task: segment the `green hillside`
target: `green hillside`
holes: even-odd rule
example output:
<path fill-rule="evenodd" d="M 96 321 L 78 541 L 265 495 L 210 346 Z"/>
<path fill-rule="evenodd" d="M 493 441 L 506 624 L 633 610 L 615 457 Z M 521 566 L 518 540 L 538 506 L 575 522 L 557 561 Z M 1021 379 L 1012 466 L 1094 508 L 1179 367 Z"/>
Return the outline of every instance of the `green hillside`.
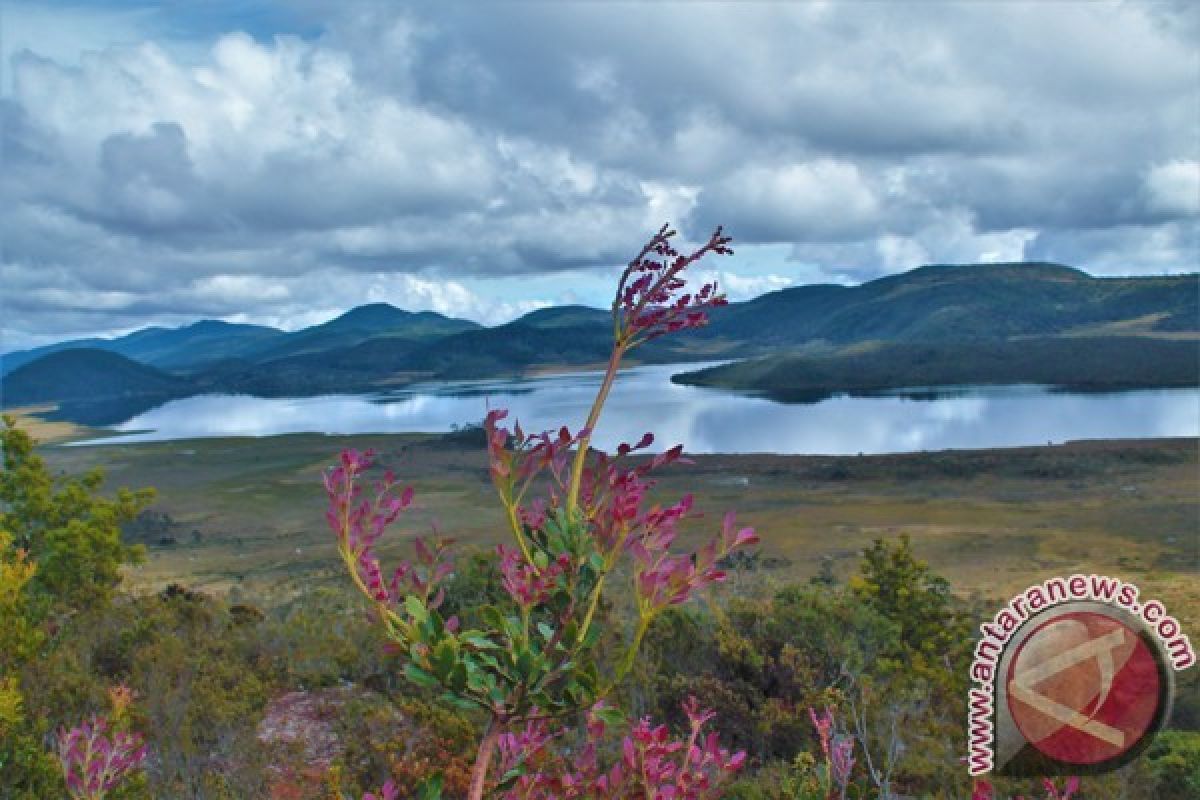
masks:
<path fill-rule="evenodd" d="M 0 400 L 5 407 L 122 398 L 168 398 L 189 394 L 195 389 L 189 381 L 106 350 L 81 348 L 55 352 L 14 370 L 4 378 Z"/>
<path fill-rule="evenodd" d="M 606 309 L 600 309 L 579 305 L 568 305 L 535 310 L 515 320 L 512 324 L 541 329 L 555 329 L 579 327 L 592 327 L 600 325 L 611 327 L 611 312 Z"/>
<path fill-rule="evenodd" d="M 278 341 L 254 354 L 253 360 L 261 363 L 304 354 L 338 351 L 377 338 L 384 338 L 415 342 L 428 341 L 481 327 L 476 323 L 466 320 L 450 318 L 431 311 L 415 312 L 404 311 L 384 302 L 357 307 L 330 321 L 285 335 Z"/>
<path fill-rule="evenodd" d="M 203 320 L 178 329 L 151 328 L 124 337 L 108 349 L 139 362 L 166 369 L 186 369 L 228 358 L 251 354 L 286 335 L 277 329 L 258 325 L 236 324 L 213 320 Z"/>
<path fill-rule="evenodd" d="M 539 314 L 532 320 L 524 318 L 493 328 L 479 328 L 424 342 L 395 337 L 378 337 L 347 347 L 271 360 L 263 363 L 228 362 L 197 377 L 198 382 L 214 391 L 233 391 L 266 395 L 278 395 L 377 390 L 426 379 L 469 379 L 519 376 L 537 368 L 596 365 L 607 359 L 611 345 L 611 326 L 608 313 L 584 308 L 585 313 Z M 660 362 L 695 360 L 702 356 L 676 346 L 674 342 L 653 342 L 638 352 L 640 360 Z"/>
<path fill-rule="evenodd" d="M 71 349 L 88 348 L 98 348 L 105 349 L 113 341 L 96 337 L 84 339 L 66 341 L 31 349 L 7 352 L 0 356 L 0 376 L 6 375 L 21 366 L 53 353 Z"/>
<path fill-rule="evenodd" d="M 929 266 L 852 287 L 816 285 L 786 289 L 722 309 L 713 315 L 713 324 L 699 335 L 754 342 L 765 347 L 793 346 L 809 342 L 840 344 L 869 341 L 926 341 L 977 339 L 1003 339 L 1020 335 L 1052 335 L 1125 322 L 1146 333 L 1200 330 L 1200 284 L 1196 275 L 1141 278 L 1094 278 L 1076 269 L 1050 264 L 1016 264 Z"/>

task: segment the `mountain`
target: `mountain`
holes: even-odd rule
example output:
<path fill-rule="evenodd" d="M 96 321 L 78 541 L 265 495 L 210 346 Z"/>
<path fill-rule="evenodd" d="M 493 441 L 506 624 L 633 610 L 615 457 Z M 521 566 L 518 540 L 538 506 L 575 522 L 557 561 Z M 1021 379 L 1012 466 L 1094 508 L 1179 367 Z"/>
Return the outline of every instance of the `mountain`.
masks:
<path fill-rule="evenodd" d="M 398 336 L 375 337 L 350 346 L 257 361 L 229 361 L 196 377 L 207 389 L 275 396 L 294 394 L 369 391 L 405 385 L 420 380 L 440 379 L 449 380 L 518 376 L 536 369 L 602 365 L 609 357 L 612 341 L 611 313 L 581 306 L 540 309 L 503 325 L 490 328 L 479 327 L 427 340 Z M 699 352 L 681 337 L 650 342 L 637 350 L 636 361 L 661 363 L 712 358 L 713 345 Z"/>
<path fill-rule="evenodd" d="M 332 351 L 348 347 L 376 338 L 387 338 L 417 342 L 428 341 L 461 332 L 480 328 L 479 324 L 466 320 L 446 317 L 431 311 L 413 312 L 405 311 L 386 303 L 375 303 L 357 307 L 330 321 L 285 335 L 278 341 L 256 353 L 254 361 L 268 361 L 308 353 Z"/>
<path fill-rule="evenodd" d="M 163 400 L 189 394 L 195 389 L 189 381 L 109 351 L 95 348 L 80 348 L 57 351 L 17 368 L 4 377 L 2 400 L 4 406 L 16 406 L 123 398 L 154 398 Z"/>
<path fill-rule="evenodd" d="M 676 375 L 671 380 L 680 384 L 757 391 L 780 400 L 812 402 L 836 393 L 867 394 L 899 389 L 976 385 L 1039 384 L 1080 391 L 1108 391 L 1144 387 L 1184 387 L 1200 385 L 1200 350 L 1195 341 L 1163 339 L 1140 336 L 1108 337 L 1036 337 L 999 341 L 893 342 L 851 347 L 832 354 L 808 355 L 778 354 Z"/>
<path fill-rule="evenodd" d="M 48 354 L 68 349 L 86 348 L 108 350 L 148 365 L 190 373 L 224 362 L 257 363 L 299 354 L 334 350 L 383 336 L 416 341 L 428 341 L 447 335 L 478 328 L 478 324 L 465 320 L 449 318 L 434 312 L 407 312 L 385 303 L 376 303 L 355 308 L 333 320 L 292 333 L 286 333 L 272 327 L 204 320 L 176 329 L 150 327 L 112 340 L 95 338 L 69 341 L 23 351 L 7 352 L 0 361 L 0 375 Z"/>
<path fill-rule="evenodd" d="M 545 330 L 578 327 L 594 327 L 600 325 L 611 327 L 612 323 L 611 311 L 578 305 L 542 308 L 528 313 L 508 324 Z"/>
<path fill-rule="evenodd" d="M 393 333 L 419 338 L 481 327 L 476 323 L 461 319 L 449 318 L 432 311 L 411 312 L 400 309 L 387 303 L 380 302 L 357 307 L 332 320 L 306 330 L 360 335 L 366 338 L 384 333 Z"/>
<path fill-rule="evenodd" d="M 263 348 L 267 343 L 285 335 L 282 331 L 265 326 L 230 323 L 212 320 L 204 320 L 175 329 L 152 327 L 110 340 L 94 338 L 70 341 L 33 349 L 4 354 L 2 375 L 46 355 L 70 349 L 98 349 L 116 353 L 141 363 L 166 369 L 189 369 L 228 358 L 245 356 Z"/>
<path fill-rule="evenodd" d="M 167 369 L 191 368 L 226 358 L 246 356 L 257 352 L 286 335 L 277 329 L 260 325 L 236 324 L 213 320 L 204 320 L 176 329 L 150 328 L 131 334 L 116 341 L 110 350 L 143 363 Z"/>
<path fill-rule="evenodd" d="M 822 343 L 838 345 L 871 341 L 925 341 L 1009 338 L 1015 336 L 1102 333 L 1105 326 L 1125 325 L 1125 332 L 1195 331 L 1200 325 L 1200 297 L 1196 275 L 1126 278 L 1096 278 L 1071 267 L 1040 263 L 928 266 L 854 286 L 814 285 L 785 289 L 717 310 L 701 336 L 753 343 L 762 349 Z"/>
<path fill-rule="evenodd" d="M 97 337 L 91 337 L 85 339 L 71 340 L 25 350 L 13 351 L 0 355 L 0 376 L 5 375 L 23 365 L 29 363 L 49 354 L 69 349 L 90 348 L 104 348 L 114 341 Z"/>
<path fill-rule="evenodd" d="M 375 390 L 430 379 L 466 379 L 518 375 L 531 368 L 547 366 L 578 366 L 606 361 L 611 345 L 611 318 L 608 313 L 582 307 L 545 309 L 493 328 L 478 327 L 429 340 L 392 336 L 371 338 L 350 346 L 306 353 L 255 363 L 232 363 L 200 377 L 203 382 L 211 379 L 213 388 L 268 395 Z"/>

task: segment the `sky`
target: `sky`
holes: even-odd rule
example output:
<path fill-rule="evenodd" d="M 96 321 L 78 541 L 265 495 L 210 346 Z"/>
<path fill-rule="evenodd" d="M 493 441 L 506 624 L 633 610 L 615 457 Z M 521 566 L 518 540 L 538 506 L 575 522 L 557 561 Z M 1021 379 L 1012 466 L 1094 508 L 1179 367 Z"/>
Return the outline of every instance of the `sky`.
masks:
<path fill-rule="evenodd" d="M 617 270 L 664 221 L 674 225 L 683 244 L 701 241 L 719 223 L 733 236 L 736 254 L 704 265 L 734 301 L 807 282 L 854 284 L 925 264 L 1041 260 L 1074 265 L 1099 276 L 1196 272 L 1200 254 L 1200 5 L 1183 2 L 454 2 L 204 0 L 33 3 L 4 0 L 0 19 L 0 350 L 212 318 L 298 329 L 374 301 L 497 324 L 551 303 L 607 305 Z"/>

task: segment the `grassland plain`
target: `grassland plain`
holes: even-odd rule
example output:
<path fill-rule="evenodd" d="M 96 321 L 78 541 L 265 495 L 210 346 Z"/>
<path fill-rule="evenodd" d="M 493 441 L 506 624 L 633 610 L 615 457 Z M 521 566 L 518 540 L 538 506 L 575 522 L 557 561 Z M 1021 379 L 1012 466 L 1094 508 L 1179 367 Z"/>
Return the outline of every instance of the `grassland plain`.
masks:
<path fill-rule="evenodd" d="M 813 576 L 828 559 L 835 575 L 845 578 L 855 567 L 860 551 L 875 538 L 910 534 L 917 552 L 950 579 L 956 592 L 999 602 L 1032 583 L 1054 575 L 1096 571 L 1136 582 L 1147 596 L 1159 596 L 1200 640 L 1200 442 L 1192 438 L 1074 442 L 1056 446 L 869 456 L 706 455 L 664 471 L 656 491 L 665 501 L 693 491 L 706 517 L 690 524 L 698 539 L 730 508 L 763 533 L 762 559 L 734 577 L 746 589 Z M 152 513 L 129 533 L 149 546 L 148 562 L 130 572 L 131 586 L 149 589 L 176 582 L 270 606 L 306 588 L 343 579 L 325 523 L 320 474 L 342 447 L 375 448 L 385 464 L 414 485 L 418 503 L 382 551 L 390 558 L 407 549 L 406 536 L 428 531 L 433 524 L 468 548 L 494 546 L 505 531 L 486 468 L 482 441 L 474 433 L 445 435 L 292 435 L 261 438 L 226 438 L 120 445 L 43 448 L 53 469 L 73 474 L 98 465 L 106 469 L 110 486 L 154 486 L 160 491 Z"/>

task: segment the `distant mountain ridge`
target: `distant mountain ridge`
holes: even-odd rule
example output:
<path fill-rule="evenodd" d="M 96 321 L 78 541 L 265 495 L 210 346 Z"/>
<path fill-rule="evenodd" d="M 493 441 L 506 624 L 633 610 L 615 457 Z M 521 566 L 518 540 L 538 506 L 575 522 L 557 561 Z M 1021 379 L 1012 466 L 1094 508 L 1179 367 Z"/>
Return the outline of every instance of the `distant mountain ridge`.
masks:
<path fill-rule="evenodd" d="M 612 340 L 609 311 L 576 305 L 540 309 L 493 328 L 431 312 L 408 312 L 382 302 L 358 307 L 328 322 L 290 333 L 267 327 L 204 320 L 178 329 L 149 328 L 114 340 L 85 339 L 4 356 L 0 404 L 10 407 L 36 396 L 38 402 L 83 401 L 53 387 L 78 385 L 73 375 L 54 376 L 57 370 L 82 370 L 106 350 L 131 362 L 99 361 L 121 381 L 95 381 L 91 400 L 151 396 L 150 388 L 175 396 L 206 392 L 235 392 L 277 396 L 380 390 L 428 379 L 466 379 L 509 376 L 546 368 L 578 368 L 604 362 Z M 721 359 L 826 355 L 888 345 L 953 342 L 968 347 L 1023 338 L 1072 337 L 1082 339 L 1070 352 L 1085 352 L 1087 341 L 1104 337 L 1185 338 L 1200 336 L 1200 275 L 1101 279 L 1059 264 L 1016 263 L 1010 264 L 928 266 L 854 286 L 812 285 L 784 289 L 712 311 L 710 325 L 685 337 L 663 337 L 636 351 L 638 361 L 663 363 Z M 1110 351 L 1131 358 L 1138 348 L 1110 345 Z M 1066 351 L 1047 345 L 1038 351 L 1047 355 Z M 135 370 L 130 364 L 156 369 L 155 373 Z M 68 359 L 50 359 L 54 354 L 75 353 Z M 759 363 L 755 376 L 768 369 Z"/>
<path fill-rule="evenodd" d="M 38 348 L 7 353 L 0 357 L 0 374 L 5 374 L 51 353 L 82 348 L 108 351 L 145 364 L 168 369 L 189 367 L 203 362 L 252 354 L 267 343 L 287 335 L 282 331 L 266 326 L 231 323 L 215 320 L 203 320 L 178 328 L 149 327 L 114 339 L 91 338 L 58 343 Z"/>
<path fill-rule="evenodd" d="M 343 347 L 350 347 L 378 337 L 416 341 L 428 341 L 452 334 L 479 328 L 478 324 L 471 321 L 447 317 L 432 311 L 408 312 L 385 303 L 373 303 L 352 309 L 330 321 L 287 334 L 256 354 L 255 361 L 265 361 L 307 353 L 321 352 Z"/>
<path fill-rule="evenodd" d="M 261 360 L 355 344 L 377 336 L 395 336 L 419 339 L 430 338 L 480 327 L 477 323 L 447 317 L 430 311 L 408 312 L 385 303 L 376 303 L 354 308 L 332 320 L 291 333 L 267 326 L 203 320 L 178 328 L 149 327 L 114 339 L 91 338 L 64 342 L 0 355 L 0 374 L 7 374 L 22 365 L 54 352 L 82 347 L 110 351 L 149 365 L 163 368 L 188 370 L 229 359 Z"/>

